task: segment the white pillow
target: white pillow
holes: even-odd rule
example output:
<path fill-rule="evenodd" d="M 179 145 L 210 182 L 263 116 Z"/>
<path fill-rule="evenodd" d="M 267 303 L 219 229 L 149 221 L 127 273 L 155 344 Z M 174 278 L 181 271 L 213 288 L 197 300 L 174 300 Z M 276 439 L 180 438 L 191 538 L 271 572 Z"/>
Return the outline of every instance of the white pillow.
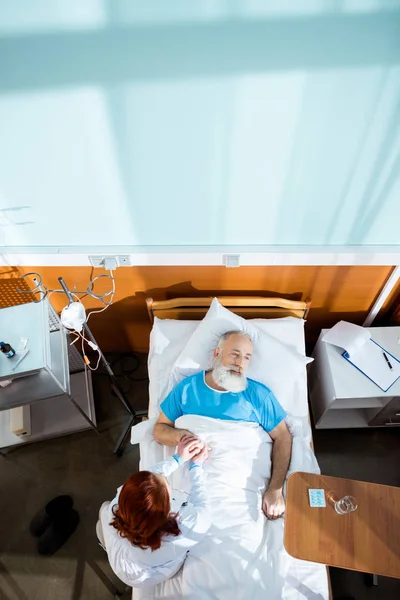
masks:
<path fill-rule="evenodd" d="M 193 333 L 201 321 L 188 320 L 160 319 L 155 317 L 152 329 L 150 335 L 150 355 L 157 354 L 168 354 L 168 361 L 175 361 L 184 348 Z"/>
<path fill-rule="evenodd" d="M 251 319 L 250 323 L 257 326 L 259 328 L 293 349 L 295 351 L 303 355 L 305 354 L 305 347 L 304 330 L 305 320 L 298 318 L 288 316 L 290 317 L 267 319 Z"/>
<path fill-rule="evenodd" d="M 264 384 L 272 390 L 285 409 L 291 414 L 295 413 L 293 393 L 294 384 L 304 369 L 305 365 L 313 360 L 302 355 L 270 335 L 253 322 L 248 321 L 226 309 L 215 298 L 212 303 L 208 312 L 192 335 L 183 351 L 176 361 L 171 377 L 174 385 L 190 374 L 209 368 L 213 350 L 222 334 L 230 330 L 239 330 L 249 334 L 253 342 L 253 353 L 247 374 L 248 377 Z"/>
<path fill-rule="evenodd" d="M 149 385 L 149 394 L 150 398 L 149 409 L 149 418 L 157 417 L 159 413 L 159 404 L 171 390 L 174 384 L 170 377 L 172 367 L 179 356 L 185 347 L 191 336 L 199 324 L 199 321 L 193 321 L 162 319 L 155 317 L 153 327 L 150 334 L 150 349 L 148 359 Z"/>

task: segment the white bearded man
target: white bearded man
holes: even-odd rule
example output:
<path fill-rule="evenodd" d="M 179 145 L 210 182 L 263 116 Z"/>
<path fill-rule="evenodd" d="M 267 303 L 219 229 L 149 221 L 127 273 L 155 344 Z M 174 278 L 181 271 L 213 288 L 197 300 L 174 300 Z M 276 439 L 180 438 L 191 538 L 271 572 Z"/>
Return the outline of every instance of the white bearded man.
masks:
<path fill-rule="evenodd" d="M 185 429 L 179 429 L 174 426 L 175 421 L 181 416 L 190 414 L 221 419 L 258 423 L 270 436 L 273 442 L 272 459 L 272 474 L 267 490 L 263 493 L 262 506 L 263 512 L 268 519 L 277 519 L 283 515 L 285 506 L 282 489 L 289 466 L 292 446 L 292 438 L 284 420 L 286 413 L 270 389 L 263 384 L 246 377 L 246 372 L 251 359 L 253 346 L 249 337 L 241 331 L 229 331 L 222 335 L 214 352 L 212 368 L 186 378 L 175 387 L 161 404 L 161 412 L 154 429 L 154 438 L 159 443 L 168 446 L 177 446 L 180 442 L 198 439 L 193 433 Z"/>

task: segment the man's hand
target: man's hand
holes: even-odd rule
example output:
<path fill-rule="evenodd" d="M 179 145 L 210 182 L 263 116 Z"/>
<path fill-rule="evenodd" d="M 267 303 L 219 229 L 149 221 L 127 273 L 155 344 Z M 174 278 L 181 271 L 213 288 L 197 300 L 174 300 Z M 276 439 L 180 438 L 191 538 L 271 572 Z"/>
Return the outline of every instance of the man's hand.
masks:
<path fill-rule="evenodd" d="M 174 422 L 167 418 L 165 414 L 161 411 L 157 421 L 154 427 L 153 434 L 155 440 L 159 443 L 167 446 L 176 447 L 180 443 L 181 439 L 188 435 L 192 436 L 198 439 L 198 436 L 196 436 L 191 432 L 185 429 L 175 428 Z"/>
<path fill-rule="evenodd" d="M 199 437 L 195 434 L 189 431 L 189 430 L 182 429 L 178 430 L 180 434 L 181 434 L 179 442 L 186 442 L 194 440 L 201 441 Z"/>
<path fill-rule="evenodd" d="M 265 515 L 268 519 L 273 520 L 277 519 L 282 516 L 285 510 L 285 503 L 281 489 L 275 490 L 269 489 L 264 492 L 262 500 L 262 509 Z"/>
<path fill-rule="evenodd" d="M 267 491 L 263 494 L 262 503 L 262 509 L 266 517 L 272 521 L 282 516 L 285 510 L 285 502 L 282 494 L 282 490 L 290 462 L 292 445 L 292 437 L 284 421 L 281 421 L 273 430 L 268 433 L 273 441 L 272 458 L 272 474 Z"/>

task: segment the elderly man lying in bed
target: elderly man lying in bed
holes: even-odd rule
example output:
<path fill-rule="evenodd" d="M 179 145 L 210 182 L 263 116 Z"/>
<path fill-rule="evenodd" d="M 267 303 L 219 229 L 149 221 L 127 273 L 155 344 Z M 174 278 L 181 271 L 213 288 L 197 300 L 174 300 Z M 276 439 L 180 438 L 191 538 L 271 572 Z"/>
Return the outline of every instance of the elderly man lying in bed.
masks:
<path fill-rule="evenodd" d="M 285 507 L 282 491 L 285 478 L 289 467 L 292 445 L 292 438 L 284 420 L 286 413 L 272 392 L 262 383 L 246 378 L 246 373 L 252 354 L 252 343 L 248 336 L 238 331 L 229 331 L 220 338 L 218 345 L 215 349 L 212 369 L 186 378 L 176 386 L 161 404 L 161 412 L 154 429 L 154 438 L 158 443 L 169 446 L 176 446 L 184 436 L 196 436 L 187 430 L 175 428 L 173 423 L 181 416 L 191 414 L 221 419 L 255 422 L 262 426 L 270 436 L 273 442 L 272 459 L 272 474 L 268 488 L 263 494 L 262 509 L 268 519 L 277 519 L 284 513 Z"/>

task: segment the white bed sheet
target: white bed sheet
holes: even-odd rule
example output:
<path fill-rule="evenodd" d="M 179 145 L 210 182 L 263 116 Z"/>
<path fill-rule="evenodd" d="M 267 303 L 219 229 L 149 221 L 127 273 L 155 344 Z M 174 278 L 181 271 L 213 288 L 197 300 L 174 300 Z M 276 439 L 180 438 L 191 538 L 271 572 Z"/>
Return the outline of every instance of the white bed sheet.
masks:
<path fill-rule="evenodd" d="M 237 535 L 233 528 L 231 538 L 222 539 L 221 551 L 213 555 L 212 539 L 206 540 L 204 559 L 200 556 L 193 557 L 171 580 L 147 590 L 135 590 L 135 600 L 161 599 L 166 600 L 184 598 L 218 599 L 247 598 L 251 590 L 251 600 L 329 600 L 329 594 L 326 567 L 295 559 L 287 554 L 283 547 L 283 519 L 278 522 L 264 522 L 262 545 L 254 557 L 262 563 L 268 576 L 268 591 L 264 584 L 247 589 L 245 593 L 235 593 L 229 584 L 234 576 L 240 580 L 240 571 L 233 573 L 230 569 L 231 558 L 224 559 L 224 547 L 235 541 Z M 152 331 L 149 358 L 150 397 L 149 412 L 150 420 L 135 427 L 132 432 L 132 443 L 140 443 L 140 468 L 144 469 L 172 454 L 174 450 L 158 445 L 152 438 L 152 426 L 159 413 L 159 404 L 169 391 L 171 384 L 169 376 L 172 366 L 198 324 L 196 321 L 171 321 L 163 323 Z M 318 471 L 318 466 L 309 446 L 311 432 L 308 421 L 307 384 L 305 369 L 295 383 L 296 405 L 296 414 L 289 424 L 294 437 L 293 454 L 290 470 Z M 304 353 L 304 330 L 297 324 L 281 323 L 258 319 L 258 324 L 283 341 L 293 346 L 299 352 Z M 214 570 L 214 576 L 209 576 L 210 567 L 207 563 L 207 555 L 215 561 L 217 556 L 221 557 L 219 568 L 222 580 Z M 227 515 L 235 509 L 229 505 L 229 497 L 223 497 L 213 490 L 212 497 L 215 502 L 224 502 Z M 251 561 L 242 565 L 244 578 Z M 199 583 L 206 580 L 206 588 Z M 251 523 L 251 507 L 248 516 Z M 223 580 L 227 585 L 220 587 Z"/>

